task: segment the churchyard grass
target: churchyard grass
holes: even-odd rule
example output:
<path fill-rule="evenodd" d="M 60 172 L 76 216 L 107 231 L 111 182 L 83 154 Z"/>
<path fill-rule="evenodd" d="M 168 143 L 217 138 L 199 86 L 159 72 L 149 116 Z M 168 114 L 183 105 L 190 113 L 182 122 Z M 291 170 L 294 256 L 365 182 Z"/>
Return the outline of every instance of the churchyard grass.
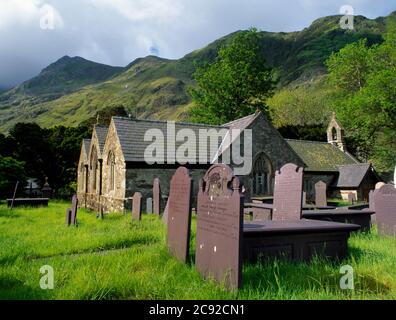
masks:
<path fill-rule="evenodd" d="M 0 299 L 396 299 L 396 242 L 394 238 L 378 236 L 375 229 L 369 234 L 353 234 L 349 241 L 350 254 L 344 261 L 332 262 L 318 258 L 309 263 L 294 263 L 278 260 L 274 260 L 255 265 L 245 265 L 243 269 L 243 287 L 237 292 L 228 292 L 211 281 L 204 281 L 194 268 L 195 236 L 195 217 L 193 220 L 190 262 L 184 265 L 178 262 L 168 254 L 166 247 L 166 228 L 155 215 L 143 215 L 141 222 L 131 220 L 131 215 L 115 214 L 106 215 L 103 220 L 97 219 L 94 213 L 83 210 L 78 211 L 79 227 L 65 227 L 65 210 L 71 203 L 51 201 L 48 208 L 15 208 L 12 212 L 4 205 L 0 205 Z M 54 268 L 55 287 L 51 290 L 42 290 L 39 285 L 41 274 L 39 270 L 42 265 L 50 265 Z M 347 264 L 353 266 L 355 290 L 341 290 L 339 284 L 341 276 L 340 267 Z"/>

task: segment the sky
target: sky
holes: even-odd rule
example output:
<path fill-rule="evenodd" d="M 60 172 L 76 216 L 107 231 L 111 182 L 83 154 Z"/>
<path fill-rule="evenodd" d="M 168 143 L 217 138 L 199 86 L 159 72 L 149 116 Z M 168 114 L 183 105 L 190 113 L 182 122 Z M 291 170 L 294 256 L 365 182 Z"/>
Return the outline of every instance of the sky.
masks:
<path fill-rule="evenodd" d="M 124 66 L 141 56 L 155 55 L 171 59 L 177 59 L 194 50 L 201 48 L 220 37 L 235 31 L 255 27 L 264 31 L 297 31 L 309 26 L 313 20 L 324 16 L 338 14 L 344 5 L 352 6 L 354 15 L 363 15 L 370 18 L 387 15 L 396 9 L 396 0 L 213 0 L 0 0 L 0 88 L 13 86 L 38 74 L 43 68 L 65 55 L 80 56 L 90 60 L 111 65 Z"/>

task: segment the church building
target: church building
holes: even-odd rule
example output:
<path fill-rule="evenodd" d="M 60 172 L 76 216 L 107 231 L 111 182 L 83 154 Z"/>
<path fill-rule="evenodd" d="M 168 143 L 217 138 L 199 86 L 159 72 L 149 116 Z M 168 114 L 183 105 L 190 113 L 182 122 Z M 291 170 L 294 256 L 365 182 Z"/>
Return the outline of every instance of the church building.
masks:
<path fill-rule="evenodd" d="M 172 122 L 174 132 L 169 130 L 169 122 L 165 121 L 113 117 L 108 127 L 98 125 L 94 127 L 91 139 L 83 139 L 78 168 L 78 193 L 79 205 L 96 211 L 111 212 L 122 212 L 131 207 L 131 198 L 135 192 L 141 192 L 144 198 L 152 197 L 152 186 L 154 178 L 160 178 L 162 194 L 166 197 L 169 193 L 170 180 L 178 166 L 183 165 L 190 169 L 194 183 L 193 194 L 195 195 L 201 178 L 214 161 L 223 162 L 227 149 L 231 155 L 238 142 L 238 150 L 251 164 L 248 172 L 238 176 L 243 184 L 245 191 L 245 201 L 249 201 L 253 197 L 264 197 L 273 195 L 275 172 L 286 163 L 293 163 L 304 168 L 304 187 L 308 201 L 314 198 L 315 182 L 324 181 L 328 187 L 328 197 L 347 198 L 349 192 L 353 192 L 358 200 L 367 200 L 369 190 L 374 189 L 375 185 L 380 179 L 371 164 L 361 163 L 347 151 L 344 139 L 344 129 L 333 115 L 327 131 L 327 142 L 284 139 L 261 112 L 256 113 L 220 126 L 179 122 Z M 178 137 L 181 132 L 188 133 L 196 137 L 202 137 L 203 132 L 222 132 L 213 144 L 194 146 L 194 142 Z M 154 141 L 151 136 L 158 134 L 157 140 L 163 142 L 164 149 L 160 155 L 161 161 L 148 161 L 147 152 Z M 177 162 L 179 158 L 174 156 L 180 149 L 196 150 L 196 156 L 189 157 L 182 163 Z M 232 159 L 230 166 L 237 170 L 241 166 Z M 244 148 L 249 140 L 251 153 L 247 154 Z M 202 159 L 202 154 L 208 153 L 207 157 Z M 246 137 L 249 130 L 251 141 Z M 236 137 L 234 132 L 240 132 Z"/>

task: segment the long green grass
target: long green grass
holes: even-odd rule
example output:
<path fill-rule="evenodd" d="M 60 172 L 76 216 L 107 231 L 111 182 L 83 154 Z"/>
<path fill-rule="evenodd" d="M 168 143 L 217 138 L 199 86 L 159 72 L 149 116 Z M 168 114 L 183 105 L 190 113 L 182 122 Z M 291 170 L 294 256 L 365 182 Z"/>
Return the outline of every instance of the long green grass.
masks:
<path fill-rule="evenodd" d="M 97 219 L 95 214 L 84 210 L 79 210 L 78 217 L 79 223 L 78 227 L 66 227 L 64 219 L 67 203 L 51 201 L 49 207 L 34 209 L 22 208 L 11 211 L 4 206 L 0 206 L 0 299 L 396 299 L 396 238 L 378 237 L 375 230 L 369 234 L 353 234 L 349 241 L 350 255 L 343 261 L 332 262 L 317 258 L 309 263 L 298 263 L 276 260 L 254 265 L 245 265 L 243 271 L 243 286 L 238 292 L 228 292 L 220 285 L 202 279 L 194 267 L 195 219 L 192 225 L 191 258 L 188 264 L 181 264 L 169 255 L 166 246 L 166 228 L 154 215 L 144 215 L 142 222 L 131 222 L 131 215 L 115 214 L 106 215 L 103 220 Z M 340 267 L 347 264 L 354 267 L 355 290 L 341 290 L 339 286 L 340 274 Z M 55 286 L 54 290 L 42 290 L 39 285 L 41 274 L 39 268 L 44 265 L 51 265 L 54 270 Z"/>

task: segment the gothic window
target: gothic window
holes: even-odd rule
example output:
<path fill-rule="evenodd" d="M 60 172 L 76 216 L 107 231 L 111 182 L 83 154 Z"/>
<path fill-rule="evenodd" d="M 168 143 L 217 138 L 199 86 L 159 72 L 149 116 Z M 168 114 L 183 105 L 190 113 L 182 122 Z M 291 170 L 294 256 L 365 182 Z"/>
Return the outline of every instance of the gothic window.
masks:
<path fill-rule="evenodd" d="M 271 195 L 272 185 L 272 165 L 268 157 L 262 152 L 255 160 L 252 172 L 252 195 Z"/>
<path fill-rule="evenodd" d="M 115 157 L 113 152 L 111 150 L 108 155 L 108 159 L 107 164 L 109 167 L 109 188 L 110 190 L 114 190 L 115 188 Z"/>

